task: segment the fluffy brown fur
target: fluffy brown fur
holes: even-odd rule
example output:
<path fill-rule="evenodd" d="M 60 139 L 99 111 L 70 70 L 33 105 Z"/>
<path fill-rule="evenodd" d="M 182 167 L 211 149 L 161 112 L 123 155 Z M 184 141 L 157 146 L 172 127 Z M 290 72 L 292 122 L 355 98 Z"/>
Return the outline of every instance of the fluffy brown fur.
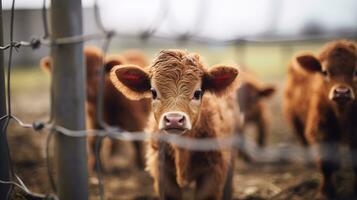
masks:
<path fill-rule="evenodd" d="M 149 65 L 148 60 L 143 52 L 136 49 L 130 49 L 121 53 L 123 57 L 125 57 L 127 61 L 127 63 L 134 64 L 139 66 L 146 67 Z"/>
<path fill-rule="evenodd" d="M 108 75 L 106 74 L 104 83 L 103 110 L 103 118 L 104 122 L 112 126 L 118 126 L 127 131 L 142 131 L 145 127 L 150 110 L 150 103 L 148 99 L 137 101 L 130 100 L 121 93 L 117 91 L 110 80 Z M 98 89 L 100 79 L 99 74 L 103 61 L 103 56 L 101 50 L 95 47 L 89 46 L 84 49 L 85 58 L 85 62 L 87 69 L 87 97 L 86 101 L 87 123 L 87 129 L 102 129 L 101 125 L 98 120 L 98 111 L 97 107 Z M 105 72 L 109 72 L 113 66 L 123 64 L 128 62 L 125 56 L 117 55 L 110 55 L 105 58 Z M 88 147 L 89 155 L 88 164 L 90 170 L 94 169 L 95 163 L 95 148 L 97 137 L 88 137 Z M 143 168 L 144 166 L 143 149 L 143 144 L 140 142 L 134 142 L 136 153 L 136 163 L 138 167 Z M 50 58 L 48 57 L 42 59 L 41 64 L 45 68 L 50 69 Z M 112 140 L 111 147 L 111 152 L 113 153 L 117 147 L 117 141 Z"/>
<path fill-rule="evenodd" d="M 153 97 L 152 104 L 152 114 L 146 130 L 154 135 L 162 131 L 159 126 L 161 115 L 171 111 L 180 111 L 186 113 L 192 124 L 192 128 L 183 133 L 183 136 L 190 138 L 219 138 L 233 135 L 235 127 L 235 119 L 237 119 L 237 109 L 235 97 L 232 93 L 237 84 L 236 77 L 239 71 L 232 67 L 218 66 L 208 69 L 203 65 L 198 55 L 179 50 L 166 50 L 159 53 L 153 64 L 145 70 L 129 65 L 115 67 L 112 71 L 111 78 L 118 89 L 131 98 L 137 99 L 150 95 L 150 89 L 140 90 L 137 88 L 150 88 L 157 91 L 157 99 Z M 226 192 L 226 199 L 230 199 L 232 175 L 229 170 L 233 168 L 233 150 L 221 150 L 201 152 L 183 149 L 169 143 L 150 141 L 147 154 L 147 169 L 155 180 L 154 186 L 161 199 L 182 199 L 182 188 L 192 182 L 196 182 L 196 199 L 222 199 L 224 188 Z M 204 91 L 203 97 L 199 100 L 193 100 L 192 95 L 198 88 Z M 139 81 L 132 81 L 136 76 Z"/>
<path fill-rule="evenodd" d="M 294 132 L 301 143 L 303 145 L 306 147 L 308 146 L 308 142 L 305 136 L 306 117 L 310 106 L 309 103 L 304 103 L 310 101 L 312 95 L 305 95 L 307 94 L 311 94 L 311 83 L 315 77 L 300 67 L 295 58 L 291 62 L 288 68 L 287 77 L 285 85 L 284 96 L 283 109 L 286 117 L 288 121 L 293 128 Z"/>
<path fill-rule="evenodd" d="M 247 70 L 244 71 L 240 73 L 241 83 L 240 87 L 237 92 L 238 98 L 238 102 L 243 119 L 243 123 L 240 128 L 240 132 L 243 133 L 248 125 L 252 125 L 256 127 L 257 131 L 257 143 L 261 148 L 265 146 L 267 140 L 269 129 L 269 111 L 266 104 L 265 100 L 273 95 L 276 89 L 272 86 L 267 86 L 261 83 L 258 79 L 255 74 Z M 243 153 L 243 158 L 249 161 L 251 160 L 247 154 Z M 244 135 L 242 135 L 242 139 L 244 139 Z"/>
<path fill-rule="evenodd" d="M 357 176 L 357 156 L 356 152 L 357 144 L 357 101 L 355 96 L 357 92 L 357 48 L 355 43 L 350 41 L 341 40 L 328 43 L 322 49 L 319 55 L 315 56 L 311 53 L 302 53 L 294 58 L 289 68 L 285 94 L 285 111 L 289 120 L 294 127 L 302 143 L 306 145 L 309 143 L 317 145 L 318 149 L 318 155 L 317 162 L 320 170 L 323 176 L 323 180 L 321 184 L 321 195 L 326 198 L 331 199 L 336 199 L 336 190 L 333 181 L 333 176 L 339 165 L 340 154 L 337 147 L 337 143 L 346 142 L 350 147 L 354 172 Z M 348 99 L 336 100 L 335 93 L 337 87 L 349 88 L 351 94 Z M 355 177 L 354 191 L 357 192 L 357 178 Z"/>

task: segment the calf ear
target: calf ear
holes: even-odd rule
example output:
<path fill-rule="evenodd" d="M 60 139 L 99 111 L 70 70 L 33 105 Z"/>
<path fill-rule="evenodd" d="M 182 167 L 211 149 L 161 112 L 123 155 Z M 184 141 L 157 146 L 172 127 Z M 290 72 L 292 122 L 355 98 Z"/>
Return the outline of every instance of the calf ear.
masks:
<path fill-rule="evenodd" d="M 313 54 L 309 53 L 304 53 L 297 56 L 296 55 L 296 60 L 299 65 L 304 69 L 310 72 L 320 72 L 322 71 L 322 67 L 320 62 Z"/>
<path fill-rule="evenodd" d="M 262 89 L 260 89 L 259 94 L 260 97 L 268 97 L 272 96 L 275 92 L 276 91 L 275 87 L 271 86 L 267 86 L 269 87 L 266 87 Z"/>
<path fill-rule="evenodd" d="M 49 56 L 45 56 L 47 57 L 42 58 L 40 62 L 40 67 L 45 71 L 49 73 L 51 73 L 52 68 L 51 63 L 51 57 Z"/>
<path fill-rule="evenodd" d="M 114 55 L 112 56 L 108 56 L 105 60 L 105 70 L 106 72 L 110 72 L 113 67 L 117 65 L 122 65 L 126 63 L 126 61 L 124 57 L 119 55 Z"/>
<path fill-rule="evenodd" d="M 110 72 L 110 78 L 114 86 L 128 98 L 134 100 L 138 100 L 144 98 L 150 97 L 150 88 L 151 88 L 149 75 L 144 69 L 134 65 L 117 65 L 112 68 Z"/>
<path fill-rule="evenodd" d="M 237 77 L 239 72 L 237 68 L 232 66 L 217 65 L 212 67 L 205 73 L 203 83 L 203 89 L 215 94 L 218 96 L 223 95 L 228 92 L 235 89 L 238 85 Z"/>

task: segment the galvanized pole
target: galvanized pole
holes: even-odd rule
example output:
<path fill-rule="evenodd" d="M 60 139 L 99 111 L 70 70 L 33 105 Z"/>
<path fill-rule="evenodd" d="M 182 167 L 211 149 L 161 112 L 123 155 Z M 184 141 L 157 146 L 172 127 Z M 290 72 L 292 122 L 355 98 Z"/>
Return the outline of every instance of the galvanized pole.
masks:
<path fill-rule="evenodd" d="M 5 120 L 1 120 L 3 121 L 0 121 L 0 156 L 1 160 L 0 165 L 0 180 L 7 181 L 10 179 L 10 166 L 8 154 L 8 148 L 6 132 L 5 131 L 3 132 L 5 124 Z M 0 50 L 0 117 L 5 116 L 6 114 L 6 107 L 5 86 L 5 82 L 4 59 L 4 55 L 2 50 Z M 11 187 L 7 184 L 0 184 L 0 199 L 6 199 L 7 193 L 10 188 Z M 0 46 L 3 46 L 3 36 L 2 5 L 2 1 L 0 1 Z"/>
<path fill-rule="evenodd" d="M 51 52 L 53 67 L 52 73 L 53 83 L 53 111 L 55 124 L 73 130 L 85 130 L 85 72 L 83 54 L 83 42 L 69 44 L 59 44 L 52 47 Z M 55 164 L 57 171 L 57 175 L 58 195 L 61 200 L 84 200 L 88 199 L 88 178 L 86 148 L 86 138 L 80 138 L 70 137 L 57 133 L 55 143 Z M 51 31 L 53 41 L 57 38 L 82 35 L 82 9 L 81 0 L 52 0 L 51 7 Z"/>

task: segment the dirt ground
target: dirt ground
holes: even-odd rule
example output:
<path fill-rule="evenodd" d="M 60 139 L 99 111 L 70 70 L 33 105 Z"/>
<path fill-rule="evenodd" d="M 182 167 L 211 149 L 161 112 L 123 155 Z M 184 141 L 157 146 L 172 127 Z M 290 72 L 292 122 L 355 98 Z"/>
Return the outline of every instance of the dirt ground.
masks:
<path fill-rule="evenodd" d="M 286 163 L 281 162 L 269 163 L 265 163 L 257 162 L 248 164 L 237 158 L 234 179 L 234 199 L 248 200 L 269 199 L 278 200 L 289 199 L 304 200 L 315 199 L 318 189 L 318 184 L 321 178 L 319 174 L 313 167 L 307 167 L 300 162 Z M 47 194 L 52 192 L 49 182 L 46 169 L 44 147 L 47 133 L 37 133 L 31 130 L 21 128 L 16 124 L 12 123 L 9 128 L 8 135 L 14 167 L 16 171 L 30 189 L 35 192 Z M 133 152 L 131 144 L 126 142 L 121 142 L 122 146 L 113 159 L 104 159 L 104 163 L 107 170 L 104 176 L 105 190 L 105 195 L 106 199 L 133 199 L 137 200 L 152 199 L 157 199 L 152 187 L 152 180 L 146 172 L 136 169 L 133 164 Z M 13 106 L 15 115 L 27 122 L 37 119 L 46 120 L 48 113 L 48 91 L 46 87 L 39 86 L 35 89 L 24 89 L 13 94 Z M 271 134 L 269 138 L 269 145 L 273 146 L 282 145 L 288 146 L 297 143 L 293 135 L 286 126 L 285 122 L 282 123 L 282 117 L 280 108 L 281 104 L 280 100 L 281 92 L 279 92 L 269 104 L 270 107 L 273 112 Z M 340 192 L 346 195 L 345 199 L 349 199 L 348 194 L 351 177 L 350 173 L 345 172 L 341 174 Z M 90 193 L 91 199 L 98 199 L 98 181 L 95 174 L 90 174 Z M 23 199 L 20 192 L 15 189 L 14 199 Z"/>

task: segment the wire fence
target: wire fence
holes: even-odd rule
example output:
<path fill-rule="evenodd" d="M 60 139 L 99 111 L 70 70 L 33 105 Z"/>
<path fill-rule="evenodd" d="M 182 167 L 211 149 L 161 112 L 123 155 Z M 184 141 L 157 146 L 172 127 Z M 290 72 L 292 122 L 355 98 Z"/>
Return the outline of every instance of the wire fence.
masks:
<path fill-rule="evenodd" d="M 207 151 L 236 148 L 245 151 L 255 159 L 262 161 L 269 162 L 277 160 L 285 160 L 294 161 L 298 158 L 304 157 L 308 152 L 316 152 L 316 148 L 321 148 L 321 146 L 310 146 L 309 150 L 298 145 L 267 147 L 262 151 L 251 141 L 242 139 L 241 134 L 236 134 L 230 137 L 222 138 L 213 138 L 195 139 L 182 136 L 164 134 L 160 133 L 128 132 L 123 130 L 119 127 L 114 127 L 107 124 L 103 119 L 103 100 L 105 71 L 103 66 L 99 74 L 100 78 L 100 84 L 98 88 L 98 99 L 97 108 L 99 112 L 97 119 L 101 127 L 101 130 L 71 130 L 55 124 L 53 118 L 53 104 L 51 103 L 51 109 L 49 119 L 45 122 L 39 121 L 35 121 L 31 123 L 25 123 L 13 114 L 11 108 L 11 74 L 13 50 L 17 51 L 21 48 L 28 47 L 35 49 L 40 48 L 42 45 L 51 47 L 61 45 L 84 42 L 91 40 L 104 40 L 102 47 L 103 57 L 107 54 L 111 42 L 114 37 L 138 37 L 131 34 L 119 33 L 105 28 L 101 20 L 101 16 L 99 6 L 96 0 L 94 6 L 95 19 L 99 32 L 91 34 L 60 38 L 55 40 L 50 40 L 50 33 L 48 29 L 46 0 L 43 0 L 42 15 L 42 20 L 44 31 L 43 36 L 27 41 L 14 41 L 13 37 L 15 8 L 15 0 L 12 0 L 11 15 L 10 40 L 8 44 L 0 47 L 2 51 L 9 50 L 9 56 L 6 71 L 6 115 L 0 117 L 0 122 L 5 122 L 2 132 L 6 134 L 10 120 L 16 122 L 19 126 L 39 132 L 45 131 L 48 133 L 46 141 L 46 164 L 49 178 L 54 194 L 45 195 L 33 193 L 24 183 L 15 172 L 12 162 L 9 147 L 6 147 L 8 152 L 11 172 L 11 181 L 0 180 L 0 184 L 9 184 L 11 187 L 7 195 L 7 199 L 9 199 L 14 186 L 19 188 L 25 193 L 30 196 L 44 199 L 58 199 L 57 194 L 57 188 L 53 176 L 53 172 L 49 154 L 49 146 L 54 134 L 63 134 L 70 137 L 78 137 L 97 136 L 101 138 L 107 137 L 118 140 L 127 141 L 142 141 L 155 140 L 170 143 L 182 148 L 197 151 Z M 257 38 L 243 37 L 227 40 L 218 40 L 206 37 L 198 36 L 197 33 L 201 31 L 206 9 L 206 7 L 199 9 L 196 19 L 194 31 L 187 31 L 179 35 L 176 40 L 181 41 L 185 40 L 190 41 L 210 44 L 229 45 L 231 44 L 238 45 L 242 43 L 247 44 L 257 44 L 261 45 L 279 43 L 307 42 L 334 39 L 335 35 L 328 35 L 307 37 L 283 38 L 265 38 L 261 39 Z M 137 35 L 142 39 L 153 38 L 163 40 L 174 40 L 170 37 L 155 35 L 163 20 L 168 14 L 170 6 L 167 0 L 162 0 L 161 5 L 163 9 L 157 15 L 150 26 Z M 100 162 L 96 162 L 100 165 L 97 166 L 99 185 L 99 199 L 105 199 L 103 183 Z M 95 153 L 97 159 L 100 159 L 100 139 L 95 143 L 96 149 Z M 344 36 L 353 38 L 357 35 L 354 31 Z M 337 159 L 332 155 L 329 157 L 323 159 L 333 160 Z M 53 89 L 51 84 L 51 102 L 53 97 Z M 313 154 L 310 158 L 315 159 L 317 155 Z M 331 144 L 323 144 L 327 147 Z"/>

